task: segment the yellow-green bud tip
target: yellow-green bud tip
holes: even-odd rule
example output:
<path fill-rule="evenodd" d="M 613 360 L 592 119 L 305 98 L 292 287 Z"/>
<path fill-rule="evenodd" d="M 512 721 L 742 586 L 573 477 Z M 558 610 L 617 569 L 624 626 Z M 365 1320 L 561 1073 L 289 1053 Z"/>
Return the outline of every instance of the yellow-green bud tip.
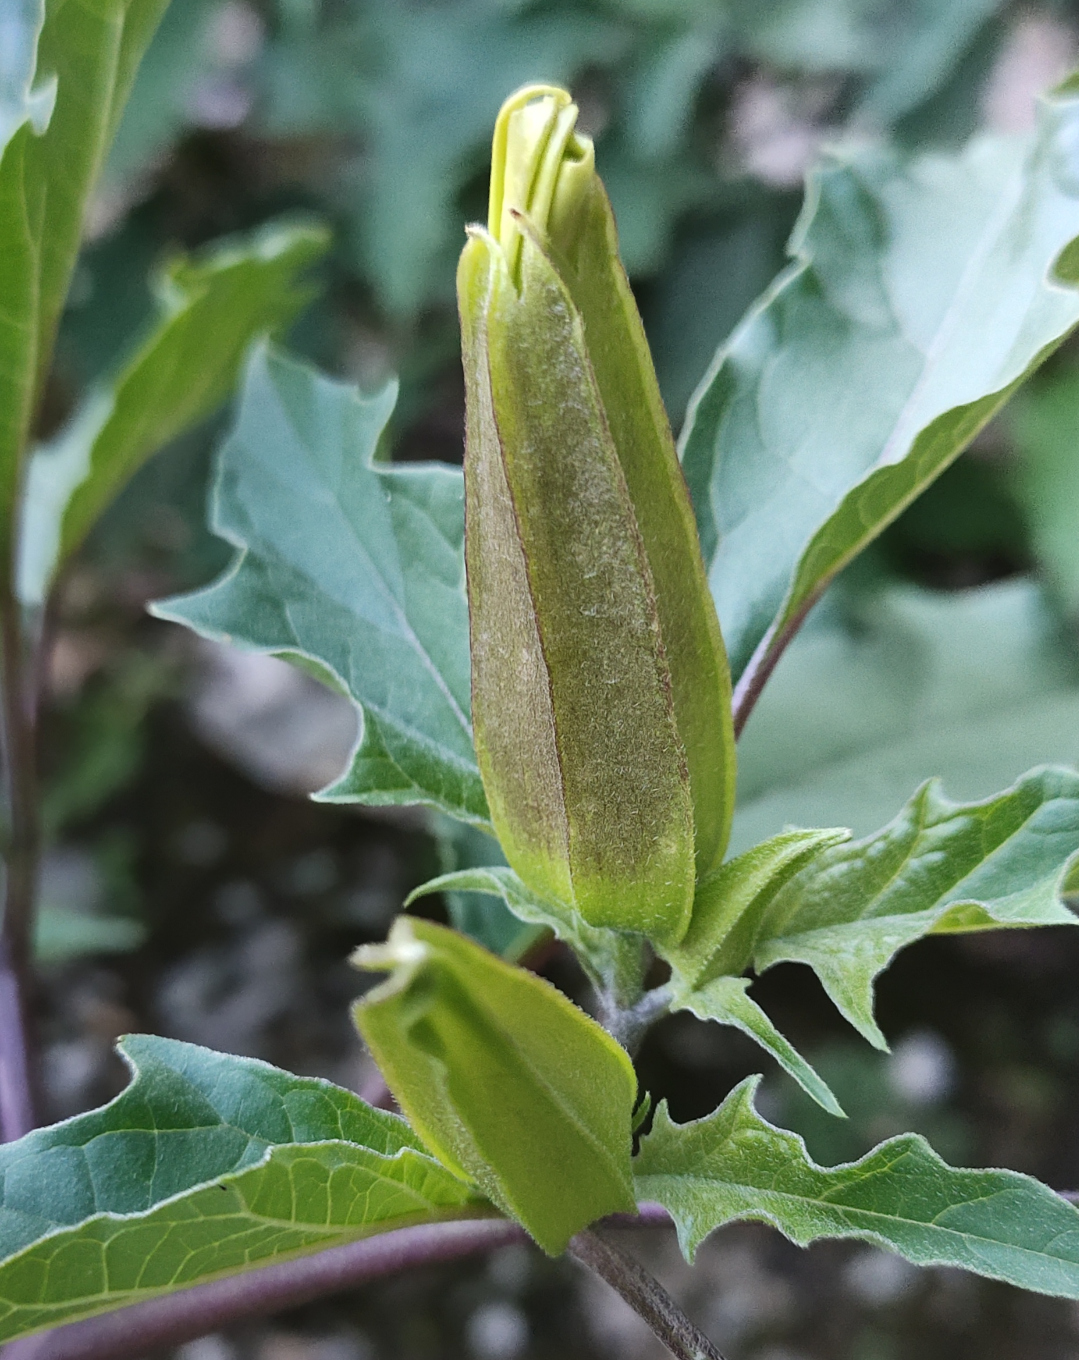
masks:
<path fill-rule="evenodd" d="M 564 253 L 571 254 L 580 207 L 594 174 L 594 150 L 590 139 L 575 131 L 578 109 L 567 91 L 554 86 L 526 85 L 505 101 L 498 115 L 493 140 L 488 223 L 488 231 L 502 246 L 512 276 L 517 279 L 522 236 L 520 218 L 526 218 L 531 227 Z"/>
<path fill-rule="evenodd" d="M 422 962 L 429 952 L 427 945 L 416 938 L 408 917 L 399 917 L 393 924 L 387 942 L 380 944 L 362 945 L 355 949 L 349 959 L 351 965 L 363 971 L 390 971 L 401 967 L 410 968 Z"/>

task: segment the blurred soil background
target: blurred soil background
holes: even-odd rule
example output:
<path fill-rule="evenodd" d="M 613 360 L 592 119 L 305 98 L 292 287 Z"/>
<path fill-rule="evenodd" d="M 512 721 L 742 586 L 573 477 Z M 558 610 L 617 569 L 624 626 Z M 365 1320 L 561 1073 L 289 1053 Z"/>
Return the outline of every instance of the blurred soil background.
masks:
<path fill-rule="evenodd" d="M 1079 5 L 968 0 L 426 0 L 174 0 L 140 76 L 99 198 L 64 326 L 42 433 L 61 422 L 81 392 L 123 354 L 152 310 L 151 270 L 164 257 L 289 212 L 315 213 L 336 230 L 320 297 L 292 331 L 290 347 L 366 390 L 401 375 L 393 456 L 460 461 L 463 417 L 452 275 L 465 221 L 483 217 L 488 136 L 500 100 L 525 79 L 559 80 L 573 87 L 611 195 L 675 429 L 715 348 L 782 265 L 806 170 L 824 149 L 886 136 L 907 149 L 953 148 L 979 129 L 1022 133 L 1035 119 L 1035 97 L 1079 61 Z M 209 645 L 145 614 L 146 601 L 212 580 L 232 554 L 204 525 L 214 450 L 229 422 L 227 411 L 150 463 L 107 516 L 66 581 L 54 622 L 44 743 L 48 846 L 39 945 L 44 1101 L 54 1119 L 109 1099 L 125 1082 L 111 1043 L 126 1030 L 151 1030 L 370 1090 L 375 1077 L 349 1022 L 348 1003 L 366 984 L 344 961 L 357 942 L 381 938 L 408 889 L 471 852 L 421 813 L 344 810 L 307 799 L 342 767 L 357 728 L 350 706 L 282 662 Z M 745 734 L 736 849 L 791 822 L 876 829 L 933 773 L 956 798 L 988 795 L 1040 760 L 1079 762 L 1079 348 L 1073 343 L 821 604 Z M 879 1015 L 893 1052 L 876 1054 L 842 1024 L 809 972 L 786 964 L 759 980 L 753 993 L 831 1083 L 852 1117 L 831 1121 L 767 1066 L 761 1110 L 804 1135 L 820 1161 L 852 1159 L 886 1135 L 913 1127 L 952 1161 L 1010 1166 L 1079 1190 L 1079 935 L 1059 930 L 926 941 L 907 951 L 881 982 Z M 946 1270 L 919 1271 L 864 1245 L 825 1244 L 801 1252 L 761 1225 L 723 1229 L 689 1270 L 664 1232 L 631 1239 L 731 1360 L 1056 1360 L 1079 1356 L 1079 1309 Z M 176 1360 L 641 1360 L 661 1354 L 607 1287 L 523 1247 L 410 1275 L 182 1347 Z M 733 1083 L 769 1062 L 741 1035 L 679 1015 L 656 1028 L 641 1057 L 644 1080 L 681 1120 L 711 1111 Z"/>

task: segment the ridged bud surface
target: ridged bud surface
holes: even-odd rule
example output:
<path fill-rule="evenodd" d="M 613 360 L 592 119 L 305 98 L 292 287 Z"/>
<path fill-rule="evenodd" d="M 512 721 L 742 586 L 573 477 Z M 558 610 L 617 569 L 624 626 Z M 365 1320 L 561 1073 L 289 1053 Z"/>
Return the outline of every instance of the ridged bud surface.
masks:
<path fill-rule="evenodd" d="M 708 591 L 691 509 L 639 318 L 618 254 L 613 215 L 594 166 L 591 144 L 574 131 L 577 110 L 564 91 L 534 86 L 506 101 L 495 130 L 489 229 L 472 228 L 457 271 L 467 397 L 466 530 L 476 748 L 494 823 L 511 866 L 536 890 L 572 904 L 588 923 L 642 932 L 659 941 L 678 941 L 688 925 L 696 877 L 721 861 L 729 829 L 734 777 L 729 675 L 715 611 Z"/>

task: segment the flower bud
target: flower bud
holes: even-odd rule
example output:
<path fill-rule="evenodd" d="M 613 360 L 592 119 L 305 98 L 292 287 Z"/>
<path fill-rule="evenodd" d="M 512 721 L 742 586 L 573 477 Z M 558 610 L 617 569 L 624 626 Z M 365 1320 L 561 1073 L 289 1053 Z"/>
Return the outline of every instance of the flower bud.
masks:
<path fill-rule="evenodd" d="M 693 515 L 637 310 L 618 256 L 613 214 L 595 168 L 591 142 L 575 131 L 577 109 L 562 89 L 528 86 L 502 106 L 494 136 L 488 228 L 472 227 L 457 272 L 467 399 L 466 549 L 471 629 L 473 718 L 477 754 L 494 825 L 509 863 L 533 890 L 571 904 L 588 924 L 645 933 L 657 941 L 678 942 L 688 926 L 696 878 L 722 861 L 733 803 L 734 755 L 727 662 L 698 544 Z"/>
<path fill-rule="evenodd" d="M 605 1031 L 545 980 L 502 961 L 462 935 L 427 921 L 401 917 L 393 924 L 387 944 L 359 948 L 352 959 L 359 967 L 390 970 L 391 976 L 355 1004 L 355 1020 L 399 1104 L 426 1145 L 450 1170 L 477 1185 L 498 1205 L 520 1221 L 550 1255 L 560 1254 L 571 1236 L 599 1216 L 635 1207 L 631 1169 L 631 1117 L 637 1083 L 629 1056 Z"/>

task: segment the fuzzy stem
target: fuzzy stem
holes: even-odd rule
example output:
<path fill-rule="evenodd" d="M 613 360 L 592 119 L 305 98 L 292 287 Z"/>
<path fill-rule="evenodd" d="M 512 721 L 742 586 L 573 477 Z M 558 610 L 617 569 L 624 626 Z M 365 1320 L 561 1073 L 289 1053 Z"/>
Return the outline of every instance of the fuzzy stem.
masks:
<path fill-rule="evenodd" d="M 40 853 L 40 823 L 36 763 L 36 693 L 33 649 L 27 645 L 19 605 L 9 587 L 0 597 L 0 638 L 5 787 L 8 818 L 3 913 L 0 923 L 0 1140 L 9 1141 L 22 1136 L 36 1125 L 28 1015 L 33 927 Z"/>
<path fill-rule="evenodd" d="M 632 1257 L 606 1240 L 593 1230 L 588 1229 L 574 1236 L 570 1244 L 569 1254 L 608 1283 L 647 1324 L 654 1334 L 677 1360 L 724 1360 L 720 1353 L 706 1336 L 693 1324 L 659 1282 Z"/>
<path fill-rule="evenodd" d="M 665 985 L 645 992 L 635 1004 L 628 1008 L 620 1008 L 605 994 L 601 995 L 600 1020 L 604 1027 L 632 1055 L 634 1055 L 647 1030 L 668 1012 L 670 1005 L 670 991 Z"/>

